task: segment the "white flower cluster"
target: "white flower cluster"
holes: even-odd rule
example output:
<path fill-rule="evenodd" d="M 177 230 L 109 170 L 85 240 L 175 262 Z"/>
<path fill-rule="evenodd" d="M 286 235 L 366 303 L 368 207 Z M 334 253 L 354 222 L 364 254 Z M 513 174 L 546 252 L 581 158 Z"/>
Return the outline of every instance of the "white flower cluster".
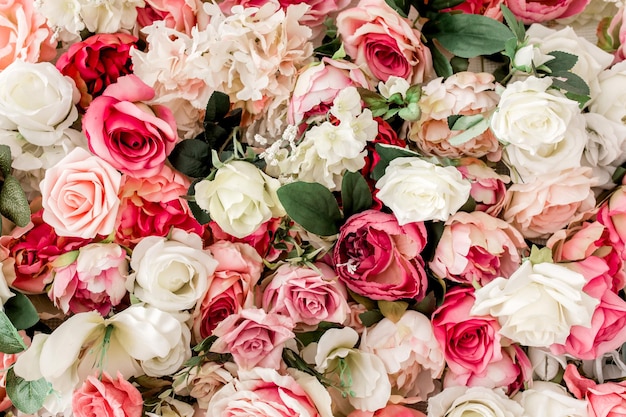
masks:
<path fill-rule="evenodd" d="M 309 182 L 318 182 L 333 191 L 340 190 L 342 176 L 346 170 L 357 171 L 364 166 L 366 153 L 365 147 L 368 141 L 372 141 L 378 133 L 378 126 L 369 109 L 363 109 L 358 91 L 355 87 L 349 87 L 338 94 L 328 114 L 336 119 L 335 123 L 328 120 L 313 126 L 306 132 L 301 142 L 294 146 L 293 129 L 288 130 L 281 141 L 275 143 L 264 155 L 268 165 L 278 167 L 281 175 L 279 179 L 283 182 L 294 180 Z M 286 142 L 290 144 L 291 153 L 287 148 L 278 148 Z"/>

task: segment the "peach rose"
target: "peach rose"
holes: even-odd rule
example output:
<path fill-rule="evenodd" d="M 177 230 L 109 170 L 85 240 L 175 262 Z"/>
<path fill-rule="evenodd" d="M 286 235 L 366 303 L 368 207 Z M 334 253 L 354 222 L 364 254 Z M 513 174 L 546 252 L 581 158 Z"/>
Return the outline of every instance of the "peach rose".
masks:
<path fill-rule="evenodd" d="M 503 214 L 503 218 L 519 230 L 525 238 L 546 238 L 556 231 L 565 227 L 572 219 L 576 215 L 591 209 L 595 206 L 595 198 L 592 190 L 593 180 L 591 176 L 591 168 L 583 167 L 562 171 L 555 175 L 538 177 L 534 182 L 513 184 L 508 191 L 507 200 Z"/>
<path fill-rule="evenodd" d="M 87 378 L 81 387 L 72 393 L 72 410 L 75 417 L 140 417 L 143 413 L 143 399 L 138 389 L 129 382 L 118 372 L 116 380 L 110 376 L 105 372 L 99 377 L 92 375 Z"/>
<path fill-rule="evenodd" d="M 40 185 L 42 195 L 43 215 L 43 220 L 54 228 L 57 234 L 61 236 L 70 236 L 88 239 L 101 235 L 108 236 L 115 228 L 115 223 L 120 201 L 118 195 L 121 182 L 121 174 L 105 161 L 81 148 L 76 148 L 47 171 Z"/>
<path fill-rule="evenodd" d="M 471 184 L 470 195 L 476 203 L 476 210 L 483 211 L 495 217 L 499 215 L 503 208 L 506 197 L 506 186 L 510 181 L 510 177 L 499 174 L 479 159 L 469 157 L 460 159 L 457 169 L 462 174 L 463 178 L 470 180 Z"/>
<path fill-rule="evenodd" d="M 0 5 L 0 39 L 3 39 L 0 55 L 0 70 L 5 69 L 8 65 L 17 60 L 28 62 L 50 61 L 56 56 L 56 42 L 52 40 L 53 32 L 48 26 L 45 18 L 36 11 L 32 0 L 1 0 Z"/>

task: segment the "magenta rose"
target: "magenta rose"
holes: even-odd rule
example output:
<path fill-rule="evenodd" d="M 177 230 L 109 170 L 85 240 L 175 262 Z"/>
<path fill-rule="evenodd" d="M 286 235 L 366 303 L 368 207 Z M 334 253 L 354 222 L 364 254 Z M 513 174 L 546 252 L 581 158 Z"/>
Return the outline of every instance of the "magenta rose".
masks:
<path fill-rule="evenodd" d="M 499 276 L 508 277 L 516 271 L 522 262 L 522 254 L 529 250 L 521 233 L 504 221 L 481 211 L 468 212 L 458 212 L 448 219 L 434 253 L 433 259 L 429 265 L 432 271 L 439 277 L 466 284 L 478 283 L 483 286 Z"/>
<path fill-rule="evenodd" d="M 363 66 L 376 80 L 387 81 L 390 76 L 397 76 L 405 79 L 411 83 L 421 83 L 429 79 L 433 73 L 432 57 L 428 48 L 423 45 L 421 39 L 421 33 L 415 28 L 410 20 L 402 17 L 383 0 L 361 0 L 355 7 L 346 9 L 339 13 L 336 20 L 337 29 L 346 52 L 354 61 L 358 65 Z"/>
<path fill-rule="evenodd" d="M 529 0 L 507 0 L 506 4 L 516 17 L 526 24 L 546 22 L 554 19 L 570 17 L 583 11 L 590 0 L 543 0 L 539 1 Z"/>
<path fill-rule="evenodd" d="M 242 310 L 237 314 L 233 314 L 218 324 L 212 333 L 218 337 L 213 344 L 210 350 L 217 353 L 231 353 L 234 361 L 241 370 L 249 370 L 257 367 L 278 369 L 282 360 L 282 353 L 285 342 L 294 337 L 292 320 L 288 317 L 273 313 L 266 313 L 261 309 L 251 308 Z"/>
<path fill-rule="evenodd" d="M 136 177 L 149 177 L 156 174 L 161 170 L 178 139 L 175 119 L 170 109 L 162 105 L 147 105 L 146 101 L 151 100 L 155 95 L 154 90 L 133 74 L 118 78 L 117 82 L 108 86 L 102 94 L 92 101 L 83 118 L 83 130 L 88 140 L 90 150 L 120 171 Z"/>
<path fill-rule="evenodd" d="M 268 312 L 281 314 L 290 317 L 294 323 L 301 323 L 308 326 L 315 326 L 322 321 L 338 323 L 342 323 L 346 320 L 349 309 L 347 302 L 347 293 L 342 284 L 338 282 L 335 272 L 328 265 L 317 263 L 314 268 L 296 266 L 289 264 L 282 264 L 269 278 L 262 294 L 262 308 Z"/>
<path fill-rule="evenodd" d="M 587 402 L 587 409 L 589 417 L 621 417 L 626 416 L 626 381 L 616 382 L 607 382 L 599 384 L 593 380 L 581 376 L 575 364 L 569 363 L 566 368 L 563 379 L 566 383 L 568 389 L 577 399 L 585 399 Z"/>
<path fill-rule="evenodd" d="M 422 222 L 400 226 L 394 215 L 373 210 L 367 210 L 350 217 L 341 228 L 333 253 L 335 269 L 340 279 L 350 289 L 360 295 L 376 300 L 390 300 L 408 299 L 421 300 L 425 295 L 427 281 L 421 252 L 426 244 L 427 238 L 426 228 Z"/>
<path fill-rule="evenodd" d="M 81 387 L 73 392 L 72 397 L 72 407 L 73 415 L 77 417 L 141 417 L 143 414 L 143 399 L 141 394 L 137 388 L 129 382 L 118 372 L 116 380 L 110 376 L 105 372 L 99 377 L 91 375 L 84 381 Z"/>
<path fill-rule="evenodd" d="M 55 65 L 62 74 L 72 78 L 81 94 L 79 105 L 84 111 L 95 97 L 100 96 L 107 86 L 116 82 L 119 77 L 132 73 L 132 64 L 130 53 L 131 48 L 135 46 L 137 38 L 131 35 L 123 33 L 110 34 L 100 33 L 91 36 L 82 41 L 73 43 L 66 52 L 61 55 Z"/>
<path fill-rule="evenodd" d="M 239 313 L 247 304 L 251 304 L 253 295 L 252 290 L 260 278 L 263 268 L 263 260 L 253 247 L 245 243 L 224 241 L 219 241 L 208 247 L 213 257 L 218 263 L 208 289 L 203 298 L 196 306 L 193 316 L 193 332 L 195 339 L 199 341 L 211 335 L 216 326 L 222 321 L 233 314 Z"/>

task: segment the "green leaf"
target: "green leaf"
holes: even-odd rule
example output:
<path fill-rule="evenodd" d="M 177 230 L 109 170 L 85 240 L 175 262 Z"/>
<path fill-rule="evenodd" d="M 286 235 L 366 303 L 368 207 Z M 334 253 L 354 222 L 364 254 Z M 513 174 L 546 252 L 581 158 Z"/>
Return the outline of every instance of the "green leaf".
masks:
<path fill-rule="evenodd" d="M 25 330 L 35 325 L 39 320 L 39 316 L 33 304 L 27 296 L 14 290 L 15 296 L 8 299 L 4 306 L 6 315 L 18 330 Z"/>
<path fill-rule="evenodd" d="M 0 145 L 0 172 L 5 179 L 11 172 L 11 153 L 10 149 L 8 145 Z"/>
<path fill-rule="evenodd" d="M 462 130 L 466 130 L 475 126 L 485 119 L 481 114 L 471 115 L 467 116 L 461 115 L 455 119 L 450 127 L 451 130 L 455 131 Z"/>
<path fill-rule="evenodd" d="M 409 11 L 410 5 L 407 1 L 403 0 L 385 0 L 386 3 L 393 9 L 402 17 L 406 18 Z"/>
<path fill-rule="evenodd" d="M 187 176 L 194 178 L 206 177 L 210 172 L 212 167 L 211 158 L 211 148 L 209 144 L 199 139 L 187 139 L 178 143 L 170 154 L 168 158 L 173 167 Z"/>
<path fill-rule="evenodd" d="M 455 73 L 462 72 L 467 70 L 469 66 L 469 59 L 456 56 L 455 56 L 451 58 L 450 63 L 454 72 Z"/>
<path fill-rule="evenodd" d="M 379 143 L 374 146 L 376 151 L 381 158 L 374 168 L 372 174 L 372 178 L 376 180 L 380 179 L 384 174 L 387 167 L 392 160 L 398 157 L 419 157 L 420 155 L 408 149 L 395 146 L 382 144 Z"/>
<path fill-rule="evenodd" d="M 373 300 L 364 296 L 357 294 L 352 291 L 348 289 L 348 292 L 352 299 L 356 302 L 362 305 L 368 310 L 372 310 L 376 308 L 377 306 L 376 302 Z"/>
<path fill-rule="evenodd" d="M 52 392 L 52 388 L 49 382 L 42 378 L 34 381 L 28 381 L 16 375 L 12 367 L 7 371 L 6 380 L 6 392 L 14 406 L 21 411 L 27 414 L 33 414 L 42 408 L 44 402 L 47 396 Z"/>
<path fill-rule="evenodd" d="M 552 74 L 559 73 L 563 73 L 572 69 L 575 65 L 579 59 L 577 55 L 572 54 L 561 51 L 552 51 L 547 54 L 548 55 L 555 57 L 548 61 L 543 64 L 550 69 Z"/>
<path fill-rule="evenodd" d="M 5 176 L 5 180 L 0 191 L 0 213 L 18 226 L 25 227 L 30 221 L 31 212 L 27 198 L 17 179 L 13 175 L 9 175 Z"/>
<path fill-rule="evenodd" d="M 393 301 L 379 300 L 378 305 L 381 312 L 384 317 L 396 323 L 399 321 L 406 311 L 408 307 L 408 303 L 403 301 Z"/>
<path fill-rule="evenodd" d="M 501 3 L 501 9 L 505 21 L 514 34 L 516 38 L 520 43 L 524 41 L 526 36 L 525 27 L 523 23 L 517 19 L 507 6 Z"/>
<path fill-rule="evenodd" d="M 441 77 L 447 78 L 453 74 L 453 69 L 447 57 L 435 46 L 431 43 L 429 43 L 429 49 L 430 49 L 433 61 L 433 64 L 436 74 Z"/>
<path fill-rule="evenodd" d="M 626 168 L 622 167 L 623 166 L 618 166 L 615 170 L 612 176 L 612 181 L 616 184 L 620 184 L 622 180 L 626 174 Z"/>
<path fill-rule="evenodd" d="M 330 236 L 338 233 L 339 230 L 338 225 L 343 218 L 336 200 L 331 191 L 321 184 L 298 181 L 281 186 L 277 191 L 278 197 L 290 218 L 307 230 L 312 233 L 323 236 Z"/>
<path fill-rule="evenodd" d="M 489 121 L 481 115 L 475 115 L 473 116 L 464 116 L 456 122 L 451 130 L 461 130 L 465 129 L 463 132 L 455 136 L 451 137 L 448 141 L 452 146 L 458 146 L 472 139 L 486 131 L 489 127 Z M 466 128 L 461 126 L 469 126 Z"/>
<path fill-rule="evenodd" d="M 429 3 L 429 4 L 432 9 L 437 10 L 441 10 L 451 8 L 464 3 L 467 0 L 435 0 Z"/>
<path fill-rule="evenodd" d="M 214 91 L 211 96 L 207 104 L 206 109 L 205 118 L 205 122 L 219 122 L 227 115 L 230 110 L 230 103 L 228 95 L 222 92 Z"/>
<path fill-rule="evenodd" d="M 194 201 L 193 196 L 195 196 L 195 184 L 204 179 L 200 178 L 192 182 L 188 190 L 188 196 L 193 197 L 188 200 L 188 205 L 195 219 L 201 224 L 208 224 L 211 220 L 210 214 L 204 210 Z"/>
<path fill-rule="evenodd" d="M 589 95 L 590 92 L 589 87 L 585 81 L 579 76 L 571 72 L 563 72 L 559 73 L 552 73 L 552 86 L 566 91 L 575 94 L 584 96 Z"/>
<path fill-rule="evenodd" d="M 18 353 L 24 351 L 27 347 L 18 332 L 16 328 L 5 313 L 6 312 L 0 311 L 0 352 L 11 354 Z"/>
<path fill-rule="evenodd" d="M 529 259 L 532 264 L 547 263 L 553 263 L 552 250 L 546 247 L 539 249 L 536 245 L 532 245 L 531 251 Z"/>
<path fill-rule="evenodd" d="M 373 200 L 370 189 L 364 177 L 359 172 L 348 172 L 343 175 L 341 194 L 343 207 L 344 217 L 347 218 L 352 215 L 371 208 Z"/>
<path fill-rule="evenodd" d="M 425 36 L 435 39 L 446 49 L 453 54 L 465 58 L 471 58 L 482 55 L 490 55 L 504 50 L 506 41 L 514 36 L 510 29 L 504 24 L 486 16 L 470 14 L 461 14 L 441 13 L 438 19 L 428 22 L 424 26 Z"/>
<path fill-rule="evenodd" d="M 359 318 L 364 326 L 369 327 L 377 323 L 383 319 L 384 317 L 382 313 L 378 310 L 370 310 L 359 314 Z"/>

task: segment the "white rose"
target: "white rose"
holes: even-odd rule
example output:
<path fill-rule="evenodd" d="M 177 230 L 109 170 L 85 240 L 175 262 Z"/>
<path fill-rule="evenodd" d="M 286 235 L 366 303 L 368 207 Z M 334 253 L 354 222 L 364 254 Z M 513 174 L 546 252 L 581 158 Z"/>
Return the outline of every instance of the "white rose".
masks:
<path fill-rule="evenodd" d="M 476 300 L 471 310 L 471 315 L 490 315 L 496 318 L 501 326 L 500 334 L 525 346 L 548 347 L 554 343 L 563 344 L 569 335 L 572 326 L 577 325 L 588 327 L 591 325 L 591 318 L 599 301 L 582 291 L 587 281 L 584 276 L 560 264 L 546 263 L 533 264 L 529 261 L 526 261 L 507 279 L 500 276 L 475 292 Z"/>
<path fill-rule="evenodd" d="M 597 186 L 601 188 L 611 188 L 615 185 L 612 180 L 612 176 L 616 168 L 626 161 L 626 125 L 608 119 L 604 116 L 596 113 L 585 113 L 584 116 L 587 123 L 588 139 L 583 155 L 582 164 L 591 167 L 593 174 L 597 181 Z"/>
<path fill-rule="evenodd" d="M 598 113 L 617 123 L 626 124 L 626 94 L 623 94 L 626 84 L 626 61 L 623 61 L 604 71 L 599 75 L 598 79 L 600 86 L 600 90 L 594 101 L 590 104 L 589 109 L 591 112 Z"/>
<path fill-rule="evenodd" d="M 446 388 L 440 393 L 429 399 L 427 413 L 428 417 L 521 417 L 524 411 L 520 404 L 508 398 L 500 388 L 493 389 L 477 386 L 473 387 L 457 386 Z"/>
<path fill-rule="evenodd" d="M 534 381 L 531 388 L 518 393 L 513 399 L 519 402 L 524 409 L 525 415 L 535 417 L 587 417 L 587 401 L 577 399 L 568 394 L 565 388 L 553 382 L 541 381 Z"/>
<path fill-rule="evenodd" d="M 457 169 L 451 166 L 441 167 L 417 157 L 403 157 L 392 160 L 386 169 L 384 174 L 375 185 L 378 190 L 377 197 L 388 207 L 392 210 L 401 225 L 413 222 L 432 220 L 446 221 L 450 215 L 456 213 L 469 198 L 471 186 L 470 182 L 465 180 Z"/>
<path fill-rule="evenodd" d="M 80 15 L 86 27 L 90 32 L 97 33 L 115 33 L 121 30 L 129 30 L 135 27 L 137 19 L 137 9 L 145 6 L 144 0 L 102 0 L 98 1 L 84 0 L 79 0 L 80 6 Z"/>
<path fill-rule="evenodd" d="M 582 361 L 582 370 L 583 374 L 601 384 L 609 380 L 623 379 L 626 378 L 626 363 L 625 363 L 622 355 L 621 348 L 606 353 L 593 360 L 586 360 Z"/>
<path fill-rule="evenodd" d="M 567 366 L 567 361 L 565 355 L 554 355 L 549 349 L 534 347 L 528 347 L 528 357 L 531 363 L 533 371 L 533 378 L 548 381 L 556 377 L 559 372 Z"/>
<path fill-rule="evenodd" d="M 134 272 L 130 274 L 127 283 L 127 289 L 139 299 L 164 311 L 177 311 L 191 309 L 204 296 L 216 267 L 217 263 L 208 250 L 204 250 L 202 239 L 196 233 L 188 233 L 179 229 L 174 229 L 170 238 L 155 236 L 148 236 L 139 241 L 132 253 L 130 265 Z"/>
<path fill-rule="evenodd" d="M 25 140 L 35 145 L 42 146 L 48 146 L 53 145 L 63 137 L 63 132 L 71 126 L 78 117 L 78 111 L 74 105 L 80 97 L 73 81 L 68 77 L 63 76 L 55 66 L 49 62 L 33 63 L 15 61 L 0 73 L 0 129 L 11 130 L 18 130 Z"/>
<path fill-rule="evenodd" d="M 212 219 L 226 232 L 238 238 L 242 238 L 249 235 L 257 230 L 259 226 L 273 217 L 283 216 L 285 212 L 276 194 L 277 190 L 280 186 L 280 182 L 264 173 L 251 163 L 236 160 L 226 164 L 218 169 L 213 180 L 202 180 L 195 185 L 195 200 L 198 206 L 209 213 Z"/>
<path fill-rule="evenodd" d="M 181 367 L 191 356 L 191 330 L 183 323 L 180 324 L 180 337 L 177 344 L 172 346 L 168 353 L 162 356 L 156 356 L 141 362 L 141 366 L 147 376 L 158 377 L 171 375 L 178 371 Z"/>

